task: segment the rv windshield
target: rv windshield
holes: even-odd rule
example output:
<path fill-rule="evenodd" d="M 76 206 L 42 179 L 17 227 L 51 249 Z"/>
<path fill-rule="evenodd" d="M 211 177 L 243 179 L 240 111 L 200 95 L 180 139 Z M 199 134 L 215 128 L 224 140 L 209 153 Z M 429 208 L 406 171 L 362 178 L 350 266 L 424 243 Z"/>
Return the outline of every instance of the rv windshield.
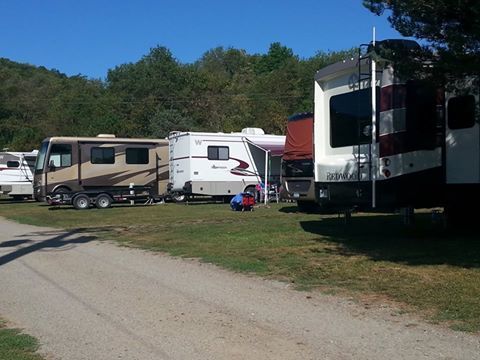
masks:
<path fill-rule="evenodd" d="M 50 142 L 46 141 L 41 144 L 41 147 L 38 153 L 38 155 L 36 161 L 35 168 L 36 172 L 40 172 L 42 171 L 44 167 L 45 159 L 48 148 L 49 143 Z"/>

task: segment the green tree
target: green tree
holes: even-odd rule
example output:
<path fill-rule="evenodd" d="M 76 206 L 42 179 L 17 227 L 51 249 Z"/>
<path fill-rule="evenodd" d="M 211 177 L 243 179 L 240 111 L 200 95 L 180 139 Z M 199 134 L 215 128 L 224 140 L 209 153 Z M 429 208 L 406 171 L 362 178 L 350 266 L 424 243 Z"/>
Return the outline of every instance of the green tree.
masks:
<path fill-rule="evenodd" d="M 294 56 L 293 50 L 287 47 L 282 45 L 278 42 L 275 42 L 270 45 L 269 50 L 267 54 L 260 57 L 256 66 L 257 73 L 267 73 L 281 68 L 288 65 L 293 60 L 298 60 L 298 57 Z"/>
<path fill-rule="evenodd" d="M 478 75 L 480 71 L 480 2 L 476 0 L 371 0 L 363 0 L 364 6 L 375 14 L 380 15 L 386 12 L 389 14 L 388 19 L 392 26 L 404 36 L 417 38 L 426 41 L 422 56 L 436 64 L 432 67 L 437 77 L 441 74 L 448 78 L 456 79 L 471 75 Z"/>
<path fill-rule="evenodd" d="M 150 137 L 160 138 L 164 138 L 168 136 L 171 131 L 190 131 L 195 130 L 195 124 L 189 118 L 184 116 L 180 111 L 173 109 L 169 109 L 165 110 L 159 109 L 150 119 L 148 135 Z"/>

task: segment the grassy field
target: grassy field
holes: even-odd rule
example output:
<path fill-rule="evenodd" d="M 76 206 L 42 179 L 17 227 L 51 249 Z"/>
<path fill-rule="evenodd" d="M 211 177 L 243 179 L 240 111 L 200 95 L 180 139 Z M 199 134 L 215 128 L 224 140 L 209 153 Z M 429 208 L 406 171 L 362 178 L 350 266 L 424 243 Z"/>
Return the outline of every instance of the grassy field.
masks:
<path fill-rule="evenodd" d="M 10 329 L 5 327 L 5 323 L 0 319 L 0 359 L 11 360 L 41 360 L 40 355 L 34 353 L 36 352 L 38 346 L 37 341 L 29 335 L 23 334 L 17 329 Z"/>
<path fill-rule="evenodd" d="M 400 216 L 380 214 L 355 214 L 350 225 L 345 226 L 343 219 L 335 215 L 300 214 L 294 204 L 275 204 L 268 208 L 259 208 L 250 213 L 232 212 L 227 204 L 194 204 L 188 205 L 168 204 L 143 207 L 117 207 L 105 210 L 76 211 L 71 208 L 53 208 L 35 203 L 14 203 L 0 202 L 0 215 L 24 223 L 88 231 L 100 239 L 114 239 L 126 245 L 166 252 L 176 256 L 195 257 L 235 271 L 248 272 L 293 283 L 300 289 L 319 289 L 326 292 L 352 296 L 360 302 L 374 302 L 378 299 L 394 301 L 404 311 L 414 311 L 430 321 L 443 323 L 455 329 L 476 332 L 480 331 L 480 237 L 478 231 L 474 233 L 447 233 L 440 224 L 432 224 L 430 213 L 417 214 L 416 225 L 409 227 L 403 226 Z"/>

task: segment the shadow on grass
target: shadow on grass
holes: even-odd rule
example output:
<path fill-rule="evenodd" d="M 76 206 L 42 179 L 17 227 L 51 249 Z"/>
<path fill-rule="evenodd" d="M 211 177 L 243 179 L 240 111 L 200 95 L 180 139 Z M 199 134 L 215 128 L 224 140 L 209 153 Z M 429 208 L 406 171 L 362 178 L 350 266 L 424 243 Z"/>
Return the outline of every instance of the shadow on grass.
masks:
<path fill-rule="evenodd" d="M 287 213 L 301 213 L 301 212 L 297 205 L 295 204 L 296 205 L 284 206 L 278 210 L 280 211 L 278 212 Z"/>
<path fill-rule="evenodd" d="M 303 221 L 299 223 L 305 231 L 322 236 L 317 241 L 337 243 L 339 246 L 329 250 L 333 253 L 346 256 L 355 255 L 364 255 L 375 261 L 388 261 L 411 265 L 439 265 L 443 264 L 467 268 L 480 268 L 480 237 L 479 231 L 474 229 L 461 231 L 457 230 L 446 231 L 441 224 L 432 224 L 430 214 L 417 214 L 415 225 L 405 226 L 398 215 L 369 215 L 352 217 L 350 225 L 345 225 L 344 218 L 326 218 L 316 221 Z"/>

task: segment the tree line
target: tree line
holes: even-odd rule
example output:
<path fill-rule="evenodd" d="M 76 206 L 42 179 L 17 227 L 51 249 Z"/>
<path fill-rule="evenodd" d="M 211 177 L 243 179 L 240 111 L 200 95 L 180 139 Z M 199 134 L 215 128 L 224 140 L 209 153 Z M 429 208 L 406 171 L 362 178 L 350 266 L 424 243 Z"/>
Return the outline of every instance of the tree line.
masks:
<path fill-rule="evenodd" d="M 313 107 L 313 78 L 316 71 L 329 64 L 355 55 L 356 49 L 334 52 L 319 52 L 313 57 L 303 59 L 293 53 L 292 49 L 273 42 L 266 54 L 249 54 L 240 49 L 219 47 L 208 51 L 194 64 L 183 64 L 165 47 L 157 46 L 136 62 L 119 65 L 109 70 L 105 80 L 89 79 L 83 76 L 66 76 L 58 71 L 15 62 L 0 58 L 0 149 L 27 150 L 38 148 L 43 138 L 50 136 L 94 136 L 100 133 L 112 133 L 124 137 L 137 137 L 164 138 L 170 131 L 179 130 L 225 132 L 238 131 L 245 127 L 261 127 L 268 133 L 283 134 L 287 116 L 297 112 L 311 111 Z"/>
<path fill-rule="evenodd" d="M 94 136 L 100 133 L 110 133 L 127 137 L 166 137 L 171 130 L 237 131 L 244 127 L 260 127 L 269 133 L 283 134 L 286 119 L 290 114 L 313 110 L 313 78 L 316 71 L 329 64 L 356 55 L 356 49 L 334 52 L 319 52 L 311 58 L 302 59 L 280 43 L 272 43 L 266 54 L 249 54 L 240 49 L 219 47 L 208 51 L 194 64 L 181 64 L 167 48 L 159 46 L 153 48 L 137 62 L 120 65 L 108 71 L 105 81 L 88 79 L 83 76 L 67 76 L 57 71 L 14 62 L 7 59 L 0 59 L 0 149 L 7 147 L 13 150 L 29 150 L 38 147 L 43 138 L 57 135 Z M 441 85 L 450 84 L 457 79 L 468 79 L 467 84 L 461 82 L 454 90 L 480 93 L 480 2 L 476 0 L 362 0 L 364 7 L 376 15 L 386 14 L 391 25 L 403 35 L 424 40 L 423 47 L 416 56 L 401 57 L 401 63 L 411 61 L 411 66 L 406 66 L 409 76 L 416 72 L 429 77 Z"/>

